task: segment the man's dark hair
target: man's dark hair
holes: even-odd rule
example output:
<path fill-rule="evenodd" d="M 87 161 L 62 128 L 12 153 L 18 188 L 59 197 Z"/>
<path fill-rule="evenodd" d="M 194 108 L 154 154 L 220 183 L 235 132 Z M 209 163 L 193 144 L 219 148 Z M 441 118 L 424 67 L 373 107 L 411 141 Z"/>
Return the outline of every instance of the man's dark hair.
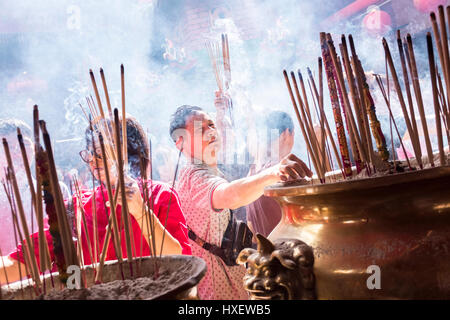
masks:
<path fill-rule="evenodd" d="M 289 114 L 285 112 L 281 111 L 271 111 L 266 117 L 265 122 L 267 130 L 267 134 L 270 142 L 270 135 L 273 129 L 274 130 L 278 130 L 278 136 L 282 134 L 287 128 L 291 134 L 294 130 L 294 126 L 293 121 Z"/>
<path fill-rule="evenodd" d="M 142 157 L 144 171 L 146 169 L 150 161 L 150 150 L 149 143 L 147 136 L 139 122 L 133 117 L 127 116 L 126 122 L 127 130 L 127 141 L 128 163 L 131 175 L 135 178 L 140 178 L 141 170 L 140 157 Z M 91 131 L 89 126 L 85 132 L 86 144 L 88 148 L 92 146 Z M 106 121 L 112 133 L 114 134 L 112 127 L 112 121 L 108 119 Z M 95 124 L 94 127 L 94 138 L 97 134 L 97 129 Z M 122 121 L 120 121 L 119 132 L 122 133 Z M 120 134 L 121 143 L 122 141 L 122 134 Z M 101 146 L 96 145 L 96 149 Z M 146 172 L 144 172 L 144 176 L 146 177 Z"/>
<path fill-rule="evenodd" d="M 197 112 L 199 112 L 203 111 L 203 109 L 197 106 L 183 105 L 179 107 L 178 107 L 174 114 L 172 114 L 170 121 L 170 127 L 169 132 L 171 137 L 175 143 L 178 138 L 174 133 L 177 129 L 181 129 L 186 128 L 186 122 L 189 116 L 193 115 Z"/>
<path fill-rule="evenodd" d="M 0 136 L 15 135 L 17 134 L 17 128 L 20 128 L 22 135 L 25 137 L 31 138 L 31 134 L 32 130 L 31 130 L 30 126 L 23 121 L 18 119 L 0 119 Z"/>

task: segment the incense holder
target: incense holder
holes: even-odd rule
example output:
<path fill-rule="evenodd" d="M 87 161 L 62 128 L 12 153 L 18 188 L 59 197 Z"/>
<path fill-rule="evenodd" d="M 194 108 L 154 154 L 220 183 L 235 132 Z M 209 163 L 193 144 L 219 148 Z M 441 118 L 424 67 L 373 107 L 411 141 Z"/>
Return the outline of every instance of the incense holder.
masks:
<path fill-rule="evenodd" d="M 95 284 L 95 268 L 91 265 L 81 269 L 81 288 L 70 289 L 62 286 L 57 273 L 45 276 L 43 280 L 47 289 L 45 294 L 36 293 L 34 287 L 25 280 L 2 287 L 2 299 L 21 300 L 37 299 L 50 300 L 132 300 L 136 299 L 151 300 L 171 300 L 175 299 L 190 300 L 198 299 L 196 286 L 206 273 L 206 263 L 198 257 L 182 255 L 171 255 L 158 258 L 152 257 L 134 258 L 131 264 L 125 261 L 121 264 L 116 261 L 107 261 L 103 268 L 101 284 Z M 158 267 L 155 273 L 155 266 Z"/>
<path fill-rule="evenodd" d="M 285 238 L 298 239 L 312 247 L 314 252 L 314 269 L 317 299 L 450 299 L 450 165 L 417 171 L 400 173 L 379 177 L 316 185 L 273 185 L 265 189 L 265 195 L 275 198 L 282 207 L 283 214 L 281 222 L 268 237 L 273 243 Z"/>

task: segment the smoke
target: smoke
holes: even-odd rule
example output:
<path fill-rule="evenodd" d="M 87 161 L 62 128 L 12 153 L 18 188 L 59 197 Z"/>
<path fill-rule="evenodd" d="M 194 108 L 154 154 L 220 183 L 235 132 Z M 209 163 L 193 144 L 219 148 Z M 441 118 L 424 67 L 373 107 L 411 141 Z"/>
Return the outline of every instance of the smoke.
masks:
<path fill-rule="evenodd" d="M 226 33 L 229 40 L 232 82 L 229 92 L 233 100 L 233 117 L 235 122 L 234 145 L 239 160 L 246 162 L 256 160 L 243 154 L 248 149 L 252 155 L 263 154 L 265 131 L 263 118 L 273 110 L 285 111 L 292 116 L 295 126 L 295 142 L 293 151 L 308 164 L 308 156 L 281 70 L 294 71 L 300 70 L 303 74 L 314 121 L 318 122 L 309 90 L 306 68 L 310 67 L 317 81 L 317 59 L 321 54 L 318 34 L 324 31 L 332 34 L 337 49 L 342 34 L 352 34 L 359 57 L 368 75 L 386 73 L 385 57 L 380 35 L 369 34 L 362 26 L 364 11 L 328 25 L 323 23 L 326 19 L 353 1 L 240 0 L 115 0 L 76 1 L 70 0 L 16 0 L 0 2 L 0 118 L 17 118 L 31 124 L 33 104 L 38 104 L 41 118 L 46 120 L 62 180 L 76 173 L 81 183 L 90 186 L 91 178 L 77 152 L 85 148 L 85 130 L 88 124 L 79 104 L 88 110 L 86 98 L 94 95 L 89 76 L 89 69 L 93 69 L 105 111 L 106 103 L 99 73 L 100 67 L 104 70 L 113 108 L 121 108 L 120 85 L 120 65 L 124 63 L 125 71 L 126 112 L 137 118 L 146 130 L 152 142 L 153 177 L 171 183 L 178 154 L 169 136 L 169 118 L 179 105 L 198 105 L 211 114 L 215 114 L 214 100 L 217 87 L 213 71 L 204 42 L 208 40 L 220 42 L 221 33 Z M 419 13 L 409 0 L 378 1 L 381 11 L 400 12 L 405 21 L 393 16 L 393 24 L 402 26 L 402 37 L 408 32 L 412 33 L 428 127 L 434 128 L 434 111 L 425 36 L 425 32 L 431 30 L 428 13 Z M 389 149 L 391 144 L 389 113 L 376 82 L 368 77 L 377 112 Z M 401 136 L 407 132 L 396 93 L 390 81 L 389 85 L 391 105 Z M 396 40 L 395 30 L 391 29 L 382 35 L 387 39 L 403 89 L 403 81 Z M 336 130 L 324 74 L 325 109 L 332 131 Z M 0 200 L 4 220 L 10 219 L 3 193 Z M 399 140 L 394 130 L 393 137 L 395 150 L 399 148 Z M 411 86 L 417 121 L 419 118 L 414 93 Z M 246 175 L 247 171 L 240 171 L 234 177 Z M 436 49 L 435 58 L 441 70 Z M 436 150 L 437 143 L 434 135 L 433 145 Z"/>
<path fill-rule="evenodd" d="M 125 65 L 127 112 L 135 117 L 148 131 L 154 150 L 169 148 L 168 154 L 173 153 L 173 146 L 168 133 L 169 118 L 178 106 L 185 104 L 197 105 L 214 114 L 214 92 L 217 88 L 205 46 L 194 46 L 188 26 L 194 22 L 189 12 L 205 9 L 210 16 L 198 24 L 204 26 L 198 39 L 220 41 L 220 33 L 227 33 L 230 45 L 232 84 L 230 91 L 233 99 L 236 134 L 238 152 L 242 153 L 245 145 L 258 138 L 259 120 L 271 110 L 278 109 L 295 116 L 282 74 L 282 70 L 301 70 L 306 81 L 309 66 L 317 78 L 317 59 L 320 55 L 319 31 L 331 32 L 337 45 L 342 34 L 353 34 L 357 51 L 366 71 L 385 74 L 385 60 L 380 37 L 367 34 L 361 26 L 363 11 L 341 22 L 325 27 L 322 22 L 350 1 L 299 1 L 291 0 L 269 1 L 155 1 L 109 1 L 103 0 L 78 2 L 66 0 L 34 1 L 18 0 L 13 2 L 4 1 L 0 4 L 2 35 L 2 75 L 0 79 L 0 117 L 16 117 L 31 123 L 33 103 L 39 105 L 41 118 L 45 119 L 54 144 L 57 164 L 65 170 L 83 167 L 77 152 L 84 148 L 84 133 L 87 122 L 79 106 L 80 102 L 87 110 L 86 97 L 93 95 L 88 70 L 94 71 L 105 111 L 106 106 L 98 68 L 104 69 L 113 108 L 120 107 L 120 63 Z M 416 53 L 427 114 L 434 115 L 424 35 L 419 35 L 415 41 Z M 389 133 L 388 112 L 378 89 L 375 85 L 372 90 L 385 134 Z M 299 128 L 296 123 L 296 139 L 293 151 L 306 160 L 306 150 Z M 394 29 L 386 35 L 400 75 L 401 71 L 395 39 Z M 330 124 L 334 127 L 327 86 L 324 78 L 325 108 Z M 391 95 L 394 114 L 400 119 L 402 115 L 394 91 Z M 155 165 L 166 165 L 158 160 L 166 157 L 155 157 Z M 404 10 L 416 10 L 411 5 Z M 314 100 L 309 96 L 311 108 Z"/>

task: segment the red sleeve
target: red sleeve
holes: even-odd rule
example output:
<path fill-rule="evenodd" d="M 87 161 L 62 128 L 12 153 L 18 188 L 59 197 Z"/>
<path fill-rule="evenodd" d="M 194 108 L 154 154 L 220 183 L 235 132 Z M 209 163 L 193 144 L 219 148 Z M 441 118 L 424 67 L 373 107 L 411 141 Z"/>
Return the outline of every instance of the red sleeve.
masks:
<path fill-rule="evenodd" d="M 175 190 L 162 184 L 159 193 L 155 199 L 157 204 L 154 208 L 158 210 L 155 213 L 163 226 L 166 224 L 166 229 L 174 238 L 178 240 L 182 248 L 182 254 L 188 255 L 192 254 L 188 236 L 188 231 L 185 217 L 181 209 L 179 197 Z M 168 207 L 170 202 L 170 208 Z"/>
<path fill-rule="evenodd" d="M 28 246 L 27 245 L 25 240 L 23 240 L 12 253 L 9 254 L 10 259 L 14 259 L 20 261 L 20 262 L 25 264 L 24 253 L 24 246 Z M 34 249 L 34 253 L 37 261 L 38 267 L 40 268 L 39 244 L 39 236 L 38 232 L 31 234 L 31 237 Z M 52 238 L 50 233 L 48 229 L 44 229 L 44 230 L 48 245 L 52 263 L 54 260 L 53 247 Z"/>

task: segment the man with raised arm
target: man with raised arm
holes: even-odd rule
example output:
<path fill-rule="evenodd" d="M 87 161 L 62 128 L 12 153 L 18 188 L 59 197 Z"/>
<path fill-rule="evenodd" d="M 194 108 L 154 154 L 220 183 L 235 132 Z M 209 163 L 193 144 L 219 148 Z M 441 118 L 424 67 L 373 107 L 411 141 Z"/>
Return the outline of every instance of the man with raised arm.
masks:
<path fill-rule="evenodd" d="M 249 299 L 243 287 L 244 266 L 225 264 L 223 253 L 224 234 L 228 234 L 233 221 L 233 216 L 231 210 L 250 204 L 262 196 L 265 187 L 280 181 L 309 177 L 313 174 L 302 161 L 292 154 L 288 155 L 275 164 L 254 175 L 229 182 L 223 178 L 223 174 L 217 168 L 220 145 L 220 138 L 213 119 L 199 107 L 184 105 L 176 110 L 171 119 L 170 126 L 170 134 L 178 149 L 182 150 L 188 161 L 187 165 L 181 172 L 176 187 L 180 200 L 182 209 L 185 214 L 192 246 L 193 255 L 199 256 L 205 260 L 208 268 L 205 276 L 198 286 L 200 298 L 217 300 L 226 299 Z"/>

